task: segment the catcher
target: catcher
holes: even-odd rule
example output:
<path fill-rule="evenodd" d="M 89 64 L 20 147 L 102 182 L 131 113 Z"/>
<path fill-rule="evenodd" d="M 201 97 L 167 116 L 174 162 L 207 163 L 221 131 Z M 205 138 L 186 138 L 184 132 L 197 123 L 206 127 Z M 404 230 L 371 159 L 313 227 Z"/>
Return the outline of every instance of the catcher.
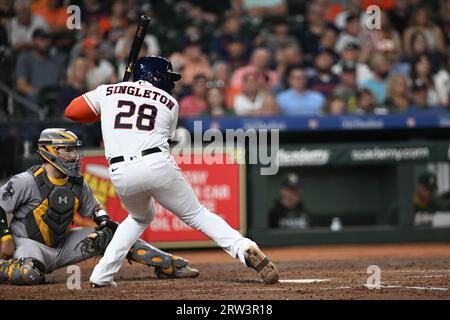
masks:
<path fill-rule="evenodd" d="M 45 283 L 45 274 L 68 265 L 74 264 L 103 253 L 113 236 L 118 224 L 110 219 L 107 213 L 93 195 L 92 190 L 79 173 L 80 159 L 77 149 L 83 144 L 74 133 L 65 129 L 50 128 L 42 131 L 38 143 L 38 151 L 42 164 L 33 166 L 26 171 L 12 177 L 0 190 L 0 283 L 7 283 L 17 285 L 32 285 Z M 131 248 L 127 257 L 130 261 L 134 261 L 154 267 L 157 278 L 193 278 L 199 275 L 198 270 L 191 268 L 187 260 L 162 251 L 139 239 Z M 85 220 L 89 221 L 93 227 L 69 228 L 73 222 L 86 226 Z M 13 218 L 8 228 L 6 213 L 13 213 Z"/>

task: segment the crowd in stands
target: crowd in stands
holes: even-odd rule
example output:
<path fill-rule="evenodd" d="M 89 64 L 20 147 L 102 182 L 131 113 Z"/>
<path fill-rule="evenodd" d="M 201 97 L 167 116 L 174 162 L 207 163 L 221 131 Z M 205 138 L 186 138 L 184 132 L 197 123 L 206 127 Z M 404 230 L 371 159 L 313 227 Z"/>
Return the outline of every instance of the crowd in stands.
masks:
<path fill-rule="evenodd" d="M 173 94 L 180 103 L 180 118 L 191 116 L 230 116 L 381 114 L 412 112 L 440 113 L 450 111 L 450 0 L 213 0 L 108 0 L 69 0 L 0 0 L 0 82 L 12 88 L 29 101 L 46 110 L 47 117 L 61 116 L 65 108 L 74 97 L 101 84 L 121 81 L 136 28 L 137 17 L 142 13 L 151 16 L 152 20 L 140 55 L 162 55 L 170 58 L 175 70 L 183 75 Z M 0 119 L 31 117 L 30 110 L 9 102 L 8 96 L 0 91 Z M 367 7 L 373 3 L 380 7 L 380 28 L 369 29 Z M 72 13 L 66 10 L 71 4 L 79 7 L 81 22 L 80 29 L 69 29 L 66 24 Z"/>

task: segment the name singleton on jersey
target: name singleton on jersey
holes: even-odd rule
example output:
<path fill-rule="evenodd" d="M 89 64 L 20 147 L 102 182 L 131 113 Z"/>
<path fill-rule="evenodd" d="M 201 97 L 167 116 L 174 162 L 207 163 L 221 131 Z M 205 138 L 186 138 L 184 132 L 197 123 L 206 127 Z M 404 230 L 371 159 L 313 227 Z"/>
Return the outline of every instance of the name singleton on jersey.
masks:
<path fill-rule="evenodd" d="M 147 89 L 143 89 L 132 86 L 122 85 L 114 85 L 106 87 L 106 96 L 113 94 L 126 94 L 135 96 L 140 97 L 152 99 L 152 100 L 161 102 L 163 104 L 171 110 L 175 105 L 171 98 L 159 92 L 154 91 Z"/>

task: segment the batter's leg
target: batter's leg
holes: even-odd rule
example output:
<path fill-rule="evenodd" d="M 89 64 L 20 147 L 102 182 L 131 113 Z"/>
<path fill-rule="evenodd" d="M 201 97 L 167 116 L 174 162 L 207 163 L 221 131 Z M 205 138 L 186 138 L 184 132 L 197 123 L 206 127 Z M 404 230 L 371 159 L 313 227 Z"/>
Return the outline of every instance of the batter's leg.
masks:
<path fill-rule="evenodd" d="M 187 182 L 182 174 L 174 171 L 171 184 L 165 188 L 160 188 L 154 192 L 154 197 L 160 204 L 179 217 L 184 222 L 188 225 L 200 231 L 213 240 L 229 254 L 234 257 L 238 256 L 241 262 L 245 264 L 244 252 L 247 247 L 255 243 L 249 239 L 242 237 L 239 232 L 230 227 L 221 217 L 211 212 L 200 203 L 191 185 Z"/>
<path fill-rule="evenodd" d="M 95 267 L 90 278 L 91 283 L 96 286 L 102 286 L 115 285 L 113 281 L 114 276 L 119 270 L 131 247 L 139 238 L 151 222 L 154 216 L 154 208 L 151 196 L 148 193 L 143 192 L 128 196 L 119 196 L 122 202 L 129 213 L 128 217 L 120 224 L 115 233 L 103 256 Z"/>
<path fill-rule="evenodd" d="M 168 170 L 167 175 L 170 175 L 171 183 L 165 187 L 156 189 L 153 194 L 155 198 L 159 203 L 182 219 L 185 223 L 203 233 L 215 242 L 234 258 L 238 257 L 243 264 L 256 270 L 264 282 L 271 284 L 278 282 L 278 271 L 274 264 L 268 259 L 253 241 L 242 236 L 239 232 L 234 229 L 223 219 L 210 211 L 202 205 L 200 203 L 190 183 L 186 180 L 176 165 L 172 170 Z"/>

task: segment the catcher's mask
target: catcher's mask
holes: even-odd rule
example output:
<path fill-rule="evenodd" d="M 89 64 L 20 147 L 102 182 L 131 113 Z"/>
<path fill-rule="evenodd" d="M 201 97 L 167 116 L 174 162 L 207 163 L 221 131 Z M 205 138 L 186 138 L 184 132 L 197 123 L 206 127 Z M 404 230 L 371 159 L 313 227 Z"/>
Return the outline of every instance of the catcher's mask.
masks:
<path fill-rule="evenodd" d="M 58 128 L 50 128 L 42 131 L 38 141 L 38 153 L 42 162 L 48 162 L 65 175 L 70 176 L 80 176 L 80 156 L 78 151 L 78 147 L 82 146 L 82 142 L 73 132 L 66 129 Z"/>

